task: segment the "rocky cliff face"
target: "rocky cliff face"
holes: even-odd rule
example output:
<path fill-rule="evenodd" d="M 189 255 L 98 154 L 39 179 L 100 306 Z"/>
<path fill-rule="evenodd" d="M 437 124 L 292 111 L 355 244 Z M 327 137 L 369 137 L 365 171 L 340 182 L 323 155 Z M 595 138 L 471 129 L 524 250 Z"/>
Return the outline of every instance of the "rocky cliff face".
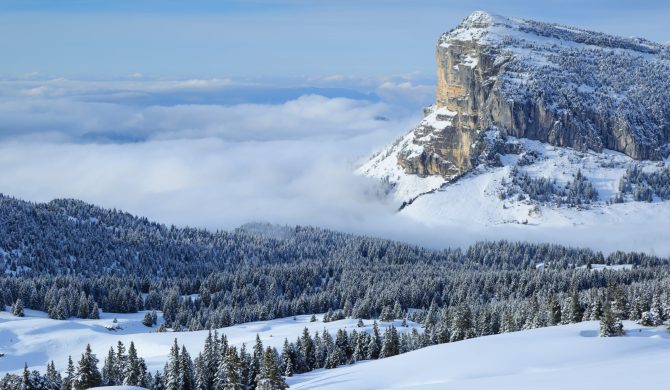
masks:
<path fill-rule="evenodd" d="M 436 54 L 438 79 L 435 106 L 427 110 L 424 120 L 412 131 L 412 135 L 396 143 L 386 155 L 395 159 L 404 172 L 421 176 L 438 175 L 447 179 L 472 169 L 485 147 L 484 132 L 493 129 L 521 138 L 528 138 L 575 149 L 600 151 L 605 148 L 621 152 L 635 159 L 659 159 L 667 155 L 670 136 L 670 50 L 668 46 L 636 38 L 626 39 L 564 26 L 496 16 L 476 11 L 454 29 L 439 38 Z"/>

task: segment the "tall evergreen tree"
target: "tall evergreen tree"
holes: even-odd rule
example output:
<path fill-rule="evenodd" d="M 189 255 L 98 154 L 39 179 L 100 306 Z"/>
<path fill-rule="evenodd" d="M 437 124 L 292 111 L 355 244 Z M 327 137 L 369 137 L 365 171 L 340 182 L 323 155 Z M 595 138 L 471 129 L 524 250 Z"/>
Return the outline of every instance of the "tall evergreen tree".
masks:
<path fill-rule="evenodd" d="M 303 330 L 301 338 L 301 344 L 302 348 L 301 351 L 303 358 L 303 367 L 299 368 L 301 372 L 309 371 L 316 368 L 316 359 L 314 342 L 309 333 L 308 329 L 305 327 Z"/>
<path fill-rule="evenodd" d="M 611 303 L 608 298 L 605 303 L 603 310 L 603 314 L 600 323 L 600 330 L 599 335 L 602 337 L 610 337 L 621 336 L 624 334 L 623 325 L 620 319 L 616 318 L 613 312 L 611 307 Z"/>
<path fill-rule="evenodd" d="M 398 333 L 395 327 L 392 325 L 384 332 L 383 348 L 382 346 L 381 356 L 385 358 L 397 355 L 400 353 L 400 342 Z"/>
<path fill-rule="evenodd" d="M 237 351 L 236 347 L 229 347 L 224 361 L 225 373 L 225 385 L 222 390 L 244 390 L 245 386 L 241 377 L 241 370 L 239 357 Z"/>
<path fill-rule="evenodd" d="M 94 302 L 91 310 L 89 313 L 89 319 L 99 319 L 100 317 L 100 310 L 98 305 L 97 302 Z"/>
<path fill-rule="evenodd" d="M 24 317 L 24 304 L 22 299 L 18 298 L 12 306 L 11 309 L 11 313 L 15 316 L 20 317 Z"/>
<path fill-rule="evenodd" d="M 152 378 L 150 385 L 150 389 L 153 390 L 165 390 L 165 379 L 163 375 L 160 371 L 156 371 Z"/>
<path fill-rule="evenodd" d="M 283 390 L 288 387 L 278 370 L 275 354 L 271 347 L 267 347 L 263 355 L 261 371 L 256 389 L 259 390 Z"/>
<path fill-rule="evenodd" d="M 293 348 L 286 337 L 283 346 L 281 355 L 280 370 L 283 374 L 283 375 L 288 377 L 292 376 L 294 372 L 293 353 Z M 315 359 L 314 367 L 316 368 L 316 354 Z"/>
<path fill-rule="evenodd" d="M 169 353 L 168 361 L 165 366 L 164 373 L 165 390 L 182 390 L 180 381 L 181 377 L 181 358 L 179 352 L 179 348 L 176 337 Z"/>
<path fill-rule="evenodd" d="M 473 334 L 472 329 L 472 316 L 470 308 L 467 304 L 462 304 L 458 306 L 454 315 L 453 324 L 453 329 L 450 338 L 451 342 L 458 341 L 470 338 Z"/>
<path fill-rule="evenodd" d="M 73 383 L 76 374 L 74 364 L 71 357 L 72 356 L 68 356 L 68 362 L 66 370 L 65 376 L 63 379 L 62 386 L 62 390 L 73 390 Z"/>
<path fill-rule="evenodd" d="M 261 370 L 263 363 L 263 358 L 264 354 L 262 341 L 257 333 L 255 343 L 252 354 L 252 360 L 250 370 L 250 379 L 251 381 L 250 386 L 251 390 L 256 389 L 261 374 Z"/>
<path fill-rule="evenodd" d="M 375 321 L 373 324 L 373 331 L 371 337 L 369 338 L 369 342 L 367 346 L 367 359 L 371 360 L 378 359 L 381 352 L 381 346 L 382 342 L 377 322 Z"/>
<path fill-rule="evenodd" d="M 140 360 L 138 356 L 133 342 L 131 341 L 130 345 L 128 349 L 128 353 L 123 373 L 123 385 L 130 386 L 139 386 L 143 379 L 143 378 Z"/>
<path fill-rule="evenodd" d="M 180 357 L 180 366 L 179 373 L 180 375 L 179 382 L 181 390 L 195 390 L 195 379 L 193 363 L 191 359 L 189 354 L 184 346 L 182 346 Z"/>
<path fill-rule="evenodd" d="M 21 390 L 38 390 L 36 386 L 33 382 L 32 380 L 30 371 L 28 369 L 27 363 L 25 363 L 23 373 L 22 372 Z"/>
<path fill-rule="evenodd" d="M 94 387 L 99 387 L 102 383 L 102 377 L 97 367 L 98 361 L 97 357 L 92 353 L 90 344 L 87 344 L 85 351 L 80 359 L 75 377 L 73 383 L 73 388 L 76 390 L 85 390 Z"/>
<path fill-rule="evenodd" d="M 105 359 L 102 370 L 102 382 L 104 386 L 113 386 L 121 384 L 117 381 L 119 377 L 118 372 L 117 374 L 118 365 L 116 361 L 116 356 L 113 348 L 111 346 L 107 356 Z"/>

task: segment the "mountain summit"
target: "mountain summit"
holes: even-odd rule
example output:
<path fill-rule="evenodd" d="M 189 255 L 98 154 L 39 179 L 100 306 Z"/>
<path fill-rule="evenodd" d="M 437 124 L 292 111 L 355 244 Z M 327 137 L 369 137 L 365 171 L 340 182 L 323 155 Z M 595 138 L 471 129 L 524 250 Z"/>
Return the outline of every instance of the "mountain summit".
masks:
<path fill-rule="evenodd" d="M 670 47 L 639 38 L 623 38 L 561 25 L 499 16 L 477 10 L 455 28 L 439 37 L 436 53 L 438 81 L 435 104 L 425 110 L 425 119 L 405 137 L 361 168 L 362 174 L 380 168 L 393 171 L 396 164 L 404 173 L 425 177 L 433 176 L 450 179 L 473 169 L 491 148 L 486 135 L 493 130 L 514 137 L 540 141 L 556 146 L 569 147 L 579 151 L 608 149 L 623 153 L 634 159 L 658 160 L 667 156 L 670 134 Z"/>

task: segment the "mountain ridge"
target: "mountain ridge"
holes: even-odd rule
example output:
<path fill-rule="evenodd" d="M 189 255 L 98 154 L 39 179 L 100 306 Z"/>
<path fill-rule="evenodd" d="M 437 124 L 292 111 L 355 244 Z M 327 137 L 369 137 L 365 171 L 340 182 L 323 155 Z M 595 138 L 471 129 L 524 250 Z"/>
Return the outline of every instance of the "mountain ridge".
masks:
<path fill-rule="evenodd" d="M 666 92 L 670 87 L 670 49 L 665 45 L 638 38 L 623 38 L 562 25 L 498 16 L 476 10 L 455 28 L 439 37 L 436 52 L 438 79 L 435 104 L 427 109 L 421 123 L 397 143 L 400 150 L 392 157 L 406 174 L 428 177 L 442 177 L 444 182 L 473 169 L 490 146 L 486 142 L 485 132 L 495 130 L 507 135 L 545 142 L 555 146 L 568 147 L 581 151 L 592 150 L 599 152 L 608 149 L 621 152 L 637 160 L 662 160 L 670 151 L 670 97 Z M 380 163 L 378 158 L 359 171 L 364 173 L 371 164 Z"/>

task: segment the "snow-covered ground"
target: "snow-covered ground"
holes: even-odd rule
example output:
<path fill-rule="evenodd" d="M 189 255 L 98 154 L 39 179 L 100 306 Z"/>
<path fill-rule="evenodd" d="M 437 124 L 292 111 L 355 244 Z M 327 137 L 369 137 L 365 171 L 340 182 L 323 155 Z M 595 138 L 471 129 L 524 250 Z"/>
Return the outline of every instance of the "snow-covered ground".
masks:
<path fill-rule="evenodd" d="M 162 370 L 175 337 L 195 357 L 202 349 L 208 331 L 184 332 L 175 333 L 171 332 L 156 333 L 157 325 L 150 329 L 141 323 L 145 313 L 123 314 L 102 313 L 100 320 L 90 320 L 74 319 L 62 321 L 49 319 L 45 313 L 31 310 L 25 310 L 26 317 L 17 318 L 5 311 L 0 313 L 0 353 L 4 353 L 5 357 L 0 357 L 0 376 L 8 372 L 20 372 L 26 363 L 33 369 L 44 371 L 47 363 L 53 359 L 58 370 L 64 370 L 69 354 L 76 363 L 88 343 L 101 362 L 100 366 L 110 347 L 121 341 L 128 346 L 130 342 L 134 342 L 140 356 L 144 358 L 150 371 Z M 258 333 L 265 346 L 273 346 L 280 350 L 286 337 L 293 343 L 306 326 L 312 335 L 317 331 L 321 332 L 325 328 L 334 336 L 338 329 L 371 331 L 373 321 L 364 321 L 365 327 L 357 328 L 357 320 L 347 319 L 323 323 L 322 319 L 323 315 L 317 315 L 318 322 L 310 322 L 310 315 L 279 319 L 247 323 L 219 329 L 219 334 L 225 334 L 232 345 L 240 346 L 244 343 L 251 349 Z M 400 332 L 409 331 L 419 325 L 409 321 L 408 327 L 400 327 L 401 320 L 394 323 Z M 106 328 L 112 325 L 113 318 L 117 318 L 120 329 L 113 331 Z M 384 330 L 391 323 L 379 322 L 380 329 Z"/>
<path fill-rule="evenodd" d="M 659 386 L 666 380 L 665 373 L 670 362 L 670 334 L 663 327 L 646 328 L 629 321 L 625 322 L 626 336 L 618 338 L 597 338 L 599 323 L 591 321 L 578 324 L 546 328 L 478 338 L 455 343 L 434 346 L 391 358 L 374 361 L 366 361 L 330 370 L 322 369 L 288 378 L 291 389 L 364 389 L 405 388 L 438 389 L 447 388 L 470 389 L 590 389 L 605 388 L 616 389 Z M 142 314 L 104 314 L 101 320 L 50 320 L 41 312 L 26 310 L 26 318 L 16 318 L 5 312 L 0 313 L 0 352 L 6 353 L 0 360 L 0 374 L 20 371 L 26 361 L 31 368 L 43 370 L 48 361 L 53 360 L 61 371 L 70 353 L 76 360 L 88 342 L 94 351 L 101 360 L 110 347 L 120 340 L 128 345 L 132 339 L 152 372 L 162 369 L 170 347 L 175 337 L 195 356 L 202 348 L 207 331 L 172 333 L 157 333 L 141 324 Z M 340 328 L 354 330 L 357 321 L 349 319 L 330 322 L 310 322 L 310 316 L 299 316 L 267 321 L 254 322 L 220 329 L 233 345 L 252 344 L 258 333 L 264 344 L 280 348 L 286 336 L 292 342 L 306 326 L 312 333 L 326 329 L 333 334 Z M 115 316 L 122 329 L 113 332 L 107 329 Z M 401 331 L 407 331 L 419 325 L 411 322 L 409 328 L 397 327 Z M 365 330 L 371 331 L 371 321 L 365 321 Z M 383 330 L 389 323 L 379 323 Z"/>
<path fill-rule="evenodd" d="M 555 147 L 541 142 L 508 137 L 508 142 L 521 144 L 524 151 L 538 155 L 532 163 L 519 166 L 519 170 L 534 178 L 541 177 L 555 179 L 558 186 L 565 185 L 580 170 L 598 192 L 600 200 L 587 209 L 541 205 L 537 207 L 529 200 L 519 201 L 515 198 L 501 199 L 498 194 L 503 187 L 503 181 L 509 183 L 512 166 L 517 165 L 520 155 L 502 155 L 503 167 L 481 167 L 453 182 L 448 183 L 442 177 L 434 176 L 422 178 L 404 173 L 397 163 L 398 143 L 359 168 L 358 173 L 375 178 L 388 180 L 397 187 L 391 194 L 398 205 L 416 195 L 432 191 L 417 198 L 399 213 L 399 217 L 428 227 L 432 236 L 440 234 L 452 245 L 469 245 L 476 241 L 502 239 L 557 243 L 567 245 L 587 247 L 609 253 L 616 250 L 639 251 L 666 256 L 670 255 L 670 243 L 668 231 L 670 216 L 670 202 L 657 199 L 651 203 L 628 200 L 620 204 L 607 204 L 618 192 L 619 181 L 630 164 L 639 164 L 647 171 L 670 166 L 670 161 L 658 162 L 637 162 L 620 153 L 606 150 L 601 153 L 589 152 L 582 153 L 568 148 Z"/>
<path fill-rule="evenodd" d="M 645 328 L 628 321 L 624 323 L 627 332 L 625 337 L 613 338 L 597 338 L 599 323 L 594 321 L 478 338 L 455 343 L 434 346 L 386 359 L 363 362 L 331 370 L 319 370 L 289 378 L 288 382 L 292 389 L 388 389 L 393 388 L 481 390 L 590 389 L 623 389 L 658 388 L 667 384 L 667 368 L 670 363 L 670 334 L 663 328 Z"/>

